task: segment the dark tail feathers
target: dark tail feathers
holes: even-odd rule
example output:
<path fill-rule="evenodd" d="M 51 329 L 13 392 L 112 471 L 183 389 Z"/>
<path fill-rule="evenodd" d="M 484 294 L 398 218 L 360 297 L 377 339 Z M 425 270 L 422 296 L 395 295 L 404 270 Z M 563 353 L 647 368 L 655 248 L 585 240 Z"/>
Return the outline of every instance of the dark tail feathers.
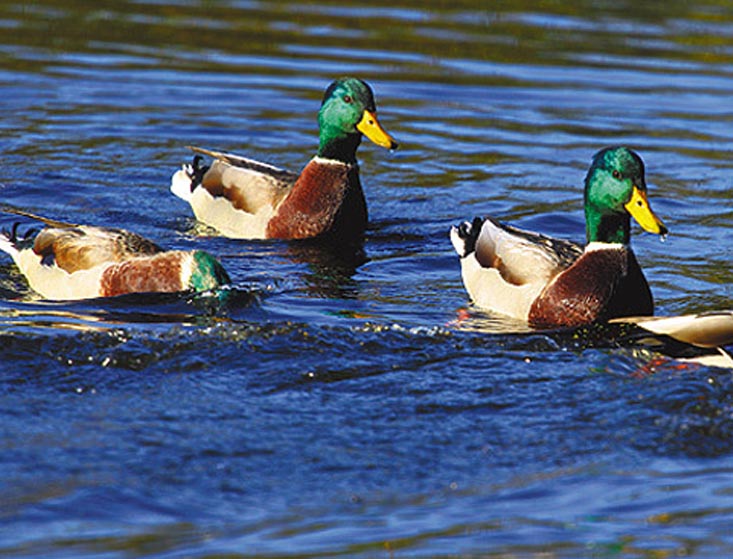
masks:
<path fill-rule="evenodd" d="M 29 228 L 22 232 L 19 230 L 21 223 L 19 222 L 14 222 L 10 229 L 4 227 L 0 232 L 12 245 L 19 249 L 22 249 L 28 246 L 31 246 L 36 236 L 41 231 L 37 228 Z"/>
<path fill-rule="evenodd" d="M 485 219 L 480 217 L 475 217 L 471 222 L 465 221 L 456 227 L 457 236 L 464 242 L 462 257 L 474 252 L 477 240 L 480 234 Z"/>
<path fill-rule="evenodd" d="M 203 157 L 197 154 L 193 158 L 192 163 L 186 167 L 186 174 L 191 178 L 191 191 L 195 190 L 195 188 L 202 184 L 203 178 L 206 172 L 208 171 L 210 167 L 203 164 Z"/>

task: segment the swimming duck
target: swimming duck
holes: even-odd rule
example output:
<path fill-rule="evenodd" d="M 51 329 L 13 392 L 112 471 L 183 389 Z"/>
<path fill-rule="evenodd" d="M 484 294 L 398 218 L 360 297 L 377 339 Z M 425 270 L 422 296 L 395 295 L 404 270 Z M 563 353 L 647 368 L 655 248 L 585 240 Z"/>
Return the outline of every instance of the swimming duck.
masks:
<path fill-rule="evenodd" d="M 733 368 L 733 358 L 724 347 L 733 344 L 733 310 L 725 309 L 692 314 L 675 316 L 642 316 L 615 318 L 609 321 L 608 327 L 619 326 L 620 334 L 616 339 L 627 344 L 631 342 L 633 346 L 648 349 L 687 363 L 727 368 Z"/>
<path fill-rule="evenodd" d="M 230 281 L 225 270 L 214 257 L 203 251 L 165 251 L 156 244 L 134 233 L 120 229 L 68 224 L 14 211 L 43 221 L 48 225 L 41 229 L 31 229 L 20 235 L 17 223 L 11 230 L 0 233 L 0 249 L 10 255 L 33 289 L 47 300 L 71 300 L 113 296 L 131 293 L 152 292 L 203 291 L 217 288 Z"/>
<path fill-rule="evenodd" d="M 325 91 L 319 113 L 320 143 L 316 156 L 311 159 L 299 175 L 270 165 L 235 155 L 191 147 L 196 154 L 191 165 L 186 165 L 172 176 L 171 191 L 190 204 L 198 220 L 214 228 L 227 237 L 246 239 L 301 239 L 330 235 L 341 241 L 357 241 L 362 237 L 367 225 L 367 208 L 359 177 L 356 152 L 363 135 L 379 146 L 395 150 L 399 145 L 378 123 L 373 91 L 364 81 L 354 78 L 344 78 L 332 82 Z M 202 165 L 202 158 L 199 154 L 211 156 L 214 160 L 210 167 Z"/>
<path fill-rule="evenodd" d="M 596 153 L 586 177 L 584 199 L 587 243 L 584 247 L 568 241 L 555 239 L 504 225 L 491 218 L 478 218 L 451 228 L 451 240 L 461 259 L 462 275 L 465 287 L 476 305 L 525 321 L 536 327 L 571 327 L 621 316 L 653 314 L 653 298 L 645 277 L 630 246 L 630 217 L 634 217 L 644 230 L 662 235 L 668 233 L 665 225 L 652 211 L 648 203 L 643 160 L 628 147 L 610 147 Z"/>
<path fill-rule="evenodd" d="M 633 324 L 644 330 L 654 334 L 667 336 L 679 342 L 702 348 L 715 348 L 733 344 L 733 310 L 725 309 L 694 314 L 674 316 L 640 316 L 616 318 L 608 322 L 620 324 Z"/>

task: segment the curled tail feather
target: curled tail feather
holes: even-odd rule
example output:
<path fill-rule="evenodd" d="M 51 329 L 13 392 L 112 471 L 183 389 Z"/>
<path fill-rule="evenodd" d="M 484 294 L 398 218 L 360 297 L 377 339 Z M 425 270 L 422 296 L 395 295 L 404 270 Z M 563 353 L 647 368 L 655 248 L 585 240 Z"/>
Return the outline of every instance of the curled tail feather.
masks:
<path fill-rule="evenodd" d="M 482 229 L 484 218 L 476 217 L 470 222 L 467 221 L 451 228 L 450 236 L 454 248 L 462 259 L 475 251 L 476 243 Z"/>
<path fill-rule="evenodd" d="M 0 231 L 0 250 L 9 254 L 14 260 L 21 250 L 32 247 L 35 238 L 39 231 L 37 228 L 30 228 L 21 233 L 19 229 L 21 223 L 15 222 L 10 229 L 5 228 Z"/>
<path fill-rule="evenodd" d="M 192 193 L 203 181 L 204 174 L 208 171 L 209 167 L 202 164 L 204 158 L 200 155 L 195 155 L 191 163 L 183 165 L 181 170 L 177 171 L 172 177 L 170 190 L 175 195 L 185 201 L 190 202 Z"/>

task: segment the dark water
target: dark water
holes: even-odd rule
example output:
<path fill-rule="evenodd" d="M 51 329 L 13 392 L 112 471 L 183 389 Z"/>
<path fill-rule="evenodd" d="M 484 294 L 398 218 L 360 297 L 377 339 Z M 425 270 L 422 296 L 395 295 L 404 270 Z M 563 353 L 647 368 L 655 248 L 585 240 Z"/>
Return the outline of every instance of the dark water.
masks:
<path fill-rule="evenodd" d="M 584 236 L 580 185 L 593 152 L 605 145 L 627 143 L 646 160 L 652 205 L 673 232 L 665 245 L 652 235 L 636 234 L 633 241 L 663 315 L 727 307 L 732 294 L 733 11 L 727 2 L 499 2 L 371 2 L 94 2 L 41 0 L 0 5 L 0 84 L 3 92 L 1 202 L 61 220 L 132 229 L 170 248 L 203 247 L 219 255 L 236 283 L 226 302 L 165 295 L 68 304 L 37 301 L 5 255 L 0 263 L 0 557 L 602 557 L 733 557 L 733 378 L 728 370 L 686 365 L 633 349 L 588 346 L 569 337 L 506 333 L 517 326 L 468 308 L 447 231 L 451 223 L 488 213 L 529 228 L 579 240 Z M 188 143 L 239 152 L 297 171 L 316 149 L 315 115 L 324 86 L 342 74 L 360 75 L 374 85 L 382 123 L 404 146 L 394 155 L 365 142 L 359 152 L 371 220 L 363 261 L 308 244 L 232 241 L 197 230 L 188 207 L 168 192 L 169 176 L 188 156 Z M 0 215 L 3 228 L 18 218 Z"/>

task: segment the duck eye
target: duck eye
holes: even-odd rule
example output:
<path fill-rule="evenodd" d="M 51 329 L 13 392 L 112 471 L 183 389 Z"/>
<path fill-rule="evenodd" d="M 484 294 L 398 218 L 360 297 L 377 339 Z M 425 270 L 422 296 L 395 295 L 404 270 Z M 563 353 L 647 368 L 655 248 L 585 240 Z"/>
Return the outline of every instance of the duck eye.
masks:
<path fill-rule="evenodd" d="M 614 170 L 612 173 L 612 174 L 615 179 L 619 179 L 621 178 L 621 174 L 618 170 Z"/>
<path fill-rule="evenodd" d="M 343 100 L 345 103 L 350 104 L 352 101 L 352 97 L 349 95 L 345 95 L 343 98 Z"/>

